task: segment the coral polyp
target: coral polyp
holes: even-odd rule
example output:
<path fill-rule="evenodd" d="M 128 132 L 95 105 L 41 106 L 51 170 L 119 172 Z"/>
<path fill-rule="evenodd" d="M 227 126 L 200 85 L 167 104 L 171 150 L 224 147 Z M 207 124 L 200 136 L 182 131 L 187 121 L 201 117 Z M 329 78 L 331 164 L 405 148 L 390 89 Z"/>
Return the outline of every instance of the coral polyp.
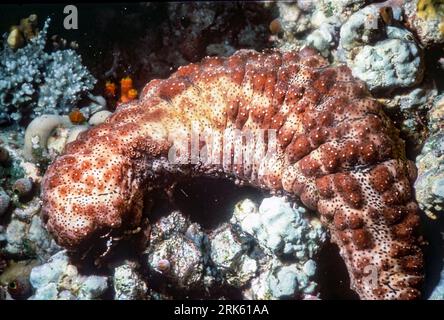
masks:
<path fill-rule="evenodd" d="M 80 251 L 112 234 L 118 235 L 138 227 L 142 221 L 143 198 L 151 190 L 164 187 L 173 181 L 203 176 L 230 179 L 276 193 L 282 193 L 299 198 L 307 207 L 318 211 L 324 224 L 329 228 L 332 241 L 338 244 L 350 276 L 352 288 L 364 299 L 413 299 L 419 297 L 422 280 L 423 257 L 419 245 L 419 211 L 411 187 L 416 177 L 414 164 L 405 158 L 404 145 L 391 121 L 384 113 L 381 105 L 369 95 L 363 82 L 355 79 L 346 66 L 332 66 L 311 48 L 296 52 L 240 50 L 228 58 L 209 57 L 200 62 L 181 67 L 167 79 L 150 81 L 142 91 L 139 99 L 120 105 L 116 112 L 103 123 L 80 134 L 77 140 L 68 144 L 63 155 L 59 156 L 48 169 L 42 181 L 43 212 L 47 226 L 60 244 L 72 251 Z M 236 137 L 230 134 L 236 131 L 241 134 L 266 131 L 263 138 L 255 140 L 251 151 L 242 138 L 240 149 L 245 151 L 243 161 L 236 162 Z M 195 148 L 189 138 L 196 132 L 212 132 L 213 142 L 198 140 L 198 150 L 204 149 L 207 157 L 195 159 L 186 155 Z M 209 161 L 228 155 L 223 161 Z M 179 161 L 172 161 L 173 156 L 179 156 Z M 129 88 L 126 80 L 120 84 Z"/>

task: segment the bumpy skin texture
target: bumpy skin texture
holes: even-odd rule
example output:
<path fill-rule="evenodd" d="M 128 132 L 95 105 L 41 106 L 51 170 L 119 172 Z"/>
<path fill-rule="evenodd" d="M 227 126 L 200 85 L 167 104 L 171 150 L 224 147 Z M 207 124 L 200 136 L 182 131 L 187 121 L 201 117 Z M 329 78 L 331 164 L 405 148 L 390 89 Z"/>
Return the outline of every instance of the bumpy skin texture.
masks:
<path fill-rule="evenodd" d="M 404 143 L 378 103 L 369 96 L 362 82 L 355 80 L 346 66 L 330 67 L 326 61 L 309 48 L 298 52 L 282 53 L 275 51 L 260 53 L 242 50 L 227 58 L 206 58 L 201 63 L 184 66 L 165 80 L 153 80 L 144 89 L 139 100 L 123 106 L 104 123 L 81 134 L 49 168 L 43 180 L 43 210 L 48 229 L 54 234 L 59 244 L 71 250 L 79 250 L 84 245 L 98 240 L 110 231 L 121 231 L 137 227 L 141 220 L 143 195 L 149 191 L 179 177 L 206 176 L 232 178 L 261 188 L 296 196 L 307 206 L 318 211 L 331 233 L 331 239 L 338 245 L 349 272 L 352 287 L 362 299 L 411 299 L 419 297 L 422 278 L 423 259 L 419 244 L 419 209 L 413 198 L 412 185 L 415 178 L 415 168 L 404 156 Z M 278 145 L 276 152 L 260 159 L 259 165 L 209 164 L 188 164 L 174 165 L 166 158 L 173 143 L 190 134 L 193 120 L 200 128 L 222 133 L 225 128 L 250 129 L 276 129 Z M 213 148 L 216 153 L 225 147 L 222 141 Z"/>

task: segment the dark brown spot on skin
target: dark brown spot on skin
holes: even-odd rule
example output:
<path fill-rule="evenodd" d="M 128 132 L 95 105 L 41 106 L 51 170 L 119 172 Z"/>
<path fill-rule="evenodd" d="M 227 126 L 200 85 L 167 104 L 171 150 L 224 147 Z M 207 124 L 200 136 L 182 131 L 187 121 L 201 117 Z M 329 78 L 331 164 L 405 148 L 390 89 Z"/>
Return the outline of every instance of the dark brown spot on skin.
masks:
<path fill-rule="evenodd" d="M 360 192 L 350 192 L 352 193 L 344 194 L 343 197 L 348 204 L 353 208 L 357 209 L 361 208 L 363 201 L 363 200 L 362 196 Z"/>
<path fill-rule="evenodd" d="M 351 164 L 353 164 L 356 162 L 358 154 L 356 143 L 355 143 L 351 141 L 347 141 L 341 151 L 340 155 L 343 162 L 345 162 L 345 161 Z"/>
<path fill-rule="evenodd" d="M 279 19 L 275 18 L 277 19 L 272 20 L 269 25 L 270 32 L 273 34 L 277 34 L 282 31 L 281 23 L 280 23 Z"/>
<path fill-rule="evenodd" d="M 306 87 L 304 94 L 304 98 L 308 103 L 308 104 L 310 107 L 316 105 L 320 98 L 320 93 L 312 88 L 308 87 L 307 89 Z M 312 110 L 311 107 L 310 109 Z M 307 109 L 306 111 L 308 111 Z"/>
<path fill-rule="evenodd" d="M 293 140 L 288 146 L 286 151 L 290 162 L 295 162 L 297 161 L 308 154 L 311 150 L 310 142 L 309 141 L 306 137 L 305 135 L 300 135 L 294 139 Z"/>
<path fill-rule="evenodd" d="M 160 108 L 157 108 L 149 112 L 145 113 L 144 117 L 144 121 L 150 122 L 149 121 L 153 122 L 160 121 L 166 114 L 165 110 L 164 110 Z"/>
<path fill-rule="evenodd" d="M 371 182 L 374 189 L 381 193 L 388 190 L 391 186 L 393 183 L 393 177 L 389 171 L 385 166 L 381 165 L 380 165 L 371 171 Z"/>
<path fill-rule="evenodd" d="M 328 92 L 335 80 L 336 76 L 336 72 L 334 69 L 330 68 L 323 71 L 321 73 L 318 79 L 313 82 L 313 86 L 316 90 L 322 94 L 324 94 Z"/>
<path fill-rule="evenodd" d="M 316 181 L 316 186 L 318 190 L 321 197 L 326 198 L 330 198 L 332 197 L 334 193 L 332 180 L 330 176 L 322 176 L 324 177 L 317 178 Z"/>
<path fill-rule="evenodd" d="M 392 229 L 394 235 L 398 238 L 402 240 L 408 239 L 408 238 L 412 237 L 414 233 L 417 229 L 419 226 L 419 216 L 412 214 L 409 213 L 404 219 L 403 221 L 398 224 L 393 226 Z"/>
<path fill-rule="evenodd" d="M 305 91 L 303 87 L 298 87 L 300 86 L 294 86 L 290 87 L 286 95 L 285 99 L 285 103 L 291 106 L 292 106 L 291 110 L 297 113 L 302 113 L 305 109 L 305 105 L 301 103 L 298 103 L 303 96 Z"/>
<path fill-rule="evenodd" d="M 163 99 L 170 100 L 176 96 L 177 95 L 183 92 L 189 85 L 190 84 L 185 81 L 173 78 L 171 79 L 165 80 L 159 87 L 159 96 Z"/>
<path fill-rule="evenodd" d="M 232 101 L 228 106 L 227 112 L 228 118 L 232 121 L 234 121 L 237 117 L 238 112 L 239 108 L 239 103 L 236 101 Z"/>
<path fill-rule="evenodd" d="M 346 217 L 342 211 L 339 211 L 334 214 L 333 222 L 334 220 L 334 225 L 337 230 L 344 230 L 347 226 L 347 222 Z"/>
<path fill-rule="evenodd" d="M 356 214 L 353 214 L 349 215 L 347 223 L 349 227 L 349 228 L 354 229 L 362 228 L 364 224 L 364 221 Z"/>
<path fill-rule="evenodd" d="M 380 219 L 381 215 L 379 211 L 376 209 L 372 207 L 370 207 L 367 211 L 369 216 L 372 220 L 372 221 L 376 222 Z"/>
<path fill-rule="evenodd" d="M 415 289 L 408 288 L 408 289 L 400 294 L 399 297 L 400 300 L 410 300 L 417 299 L 419 296 L 420 298 L 420 291 Z"/>
<path fill-rule="evenodd" d="M 413 287 L 419 287 L 423 282 L 423 280 L 421 276 L 415 276 L 413 277 L 409 277 L 406 281 L 406 286 Z M 419 275 L 423 268 L 420 268 L 419 271 L 421 271 L 416 273 Z M 421 259 L 423 258 L 421 254 Z"/>
<path fill-rule="evenodd" d="M 390 225 L 397 223 L 405 214 L 405 210 L 401 207 L 386 207 L 388 208 L 384 208 L 382 212 L 387 223 Z"/>
<path fill-rule="evenodd" d="M 310 141 L 313 146 L 317 147 L 326 141 L 329 135 L 329 131 L 327 129 L 323 128 L 318 128 L 311 131 L 310 130 L 309 137 Z"/>
<path fill-rule="evenodd" d="M 322 202 L 320 202 L 319 204 L 318 202 L 317 209 L 318 211 L 321 216 L 321 220 L 324 219 L 326 219 L 322 221 L 325 223 L 331 223 L 334 217 L 334 214 L 330 208 L 329 206 Z"/>
<path fill-rule="evenodd" d="M 300 198 L 303 204 L 309 208 L 309 209 L 316 210 L 318 200 L 314 193 L 311 192 L 307 189 L 305 189 L 300 196 Z"/>
<path fill-rule="evenodd" d="M 364 276 L 369 276 L 370 274 L 370 272 L 366 271 L 368 272 L 365 271 L 367 268 L 371 263 L 369 259 L 365 257 L 361 258 L 357 258 L 355 263 L 355 267 L 353 271 L 357 278 L 361 278 Z"/>
<path fill-rule="evenodd" d="M 401 259 L 404 270 L 408 272 L 418 272 L 422 270 L 423 263 L 422 261 L 422 257 L 415 255 L 413 256 L 408 256 L 404 257 Z"/>
<path fill-rule="evenodd" d="M 317 126 L 317 122 L 316 119 L 312 114 L 308 112 L 304 112 L 303 115 L 302 122 L 306 131 L 309 131 L 313 129 Z"/>
<path fill-rule="evenodd" d="M 293 137 L 293 132 L 291 129 L 285 128 L 285 125 L 278 133 L 278 141 L 281 147 L 284 148 L 292 141 Z"/>
<path fill-rule="evenodd" d="M 390 261 L 387 259 L 383 259 L 381 262 L 381 268 L 383 271 L 387 271 L 390 270 L 391 266 Z"/>
<path fill-rule="evenodd" d="M 335 148 L 329 147 L 323 149 L 322 162 L 322 163 L 324 167 L 327 172 L 331 173 L 335 172 L 339 164 L 339 154 L 338 152 Z"/>
<path fill-rule="evenodd" d="M 271 188 L 277 190 L 282 188 L 282 181 L 280 176 L 275 174 L 271 174 L 267 176 L 268 182 L 269 180 L 269 185 L 273 187 Z"/>
<path fill-rule="evenodd" d="M 388 291 L 387 289 L 380 287 L 376 287 L 378 288 L 373 288 L 372 291 L 374 295 L 380 298 L 379 300 L 382 300 L 382 296 L 383 298 L 384 296 Z"/>
<path fill-rule="evenodd" d="M 284 123 L 284 116 L 281 114 L 278 114 L 274 115 L 271 121 L 271 123 L 270 128 L 272 129 L 279 130 Z"/>
<path fill-rule="evenodd" d="M 352 240 L 355 246 L 360 250 L 367 249 L 371 247 L 372 245 L 372 241 L 371 236 L 366 230 L 362 229 L 358 229 L 356 230 L 352 230 Z"/>
<path fill-rule="evenodd" d="M 412 248 L 409 246 L 407 246 L 401 245 L 397 243 L 393 243 L 390 249 L 389 253 L 390 257 L 397 258 L 404 256 L 412 252 Z"/>
<path fill-rule="evenodd" d="M 320 165 L 318 161 L 311 159 L 311 157 L 310 156 L 306 156 L 300 161 L 299 162 L 299 166 L 302 174 L 308 177 L 317 175 L 319 173 Z"/>
<path fill-rule="evenodd" d="M 199 69 L 199 65 L 191 63 L 191 64 L 179 67 L 176 73 L 177 76 L 182 77 L 189 77 L 193 75 L 194 74 L 198 73 Z"/>
<path fill-rule="evenodd" d="M 52 175 L 47 181 L 49 190 L 50 189 L 51 189 L 61 184 L 62 184 L 63 179 L 58 175 Z"/>
<path fill-rule="evenodd" d="M 339 231 L 337 232 L 339 241 L 344 245 L 348 244 L 350 242 L 350 238 L 346 231 Z"/>
<path fill-rule="evenodd" d="M 82 172 L 78 170 L 72 169 L 71 173 L 71 177 L 74 183 L 75 182 L 79 182 L 81 178 L 82 174 Z"/>
<path fill-rule="evenodd" d="M 334 120 L 334 116 L 330 113 L 325 112 L 327 113 L 322 113 L 319 118 L 319 126 L 322 127 L 328 127 L 332 125 Z"/>
<path fill-rule="evenodd" d="M 378 152 L 376 148 L 372 142 L 367 142 L 369 143 L 364 143 L 360 148 L 360 154 L 365 163 L 373 163 L 377 160 L 378 154 Z"/>
<path fill-rule="evenodd" d="M 335 185 L 337 189 L 343 198 L 346 202 L 348 204 L 352 207 L 358 209 L 362 206 L 363 200 L 360 187 L 358 183 L 355 178 L 353 178 L 350 174 L 344 173 L 339 173 L 334 176 Z"/>
<path fill-rule="evenodd" d="M 395 188 L 397 187 L 392 187 L 392 188 L 382 194 L 382 199 L 384 203 L 388 206 L 392 206 L 399 205 L 403 203 L 401 196 L 401 193 Z"/>

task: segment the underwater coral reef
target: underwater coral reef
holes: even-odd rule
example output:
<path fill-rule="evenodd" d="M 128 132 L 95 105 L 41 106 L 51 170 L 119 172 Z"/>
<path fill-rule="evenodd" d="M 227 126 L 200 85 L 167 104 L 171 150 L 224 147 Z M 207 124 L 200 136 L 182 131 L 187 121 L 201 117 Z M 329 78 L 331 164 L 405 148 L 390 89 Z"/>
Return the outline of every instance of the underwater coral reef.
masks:
<path fill-rule="evenodd" d="M 65 28 L 64 5 L 6 5 L 0 12 L 0 194 L 0 300 L 111 300 L 230 299 L 262 300 L 365 299 L 421 299 L 444 300 L 444 175 L 443 156 L 444 3 L 440 0 L 373 1 L 356 0 L 148 3 L 97 5 L 77 5 L 78 29 Z"/>

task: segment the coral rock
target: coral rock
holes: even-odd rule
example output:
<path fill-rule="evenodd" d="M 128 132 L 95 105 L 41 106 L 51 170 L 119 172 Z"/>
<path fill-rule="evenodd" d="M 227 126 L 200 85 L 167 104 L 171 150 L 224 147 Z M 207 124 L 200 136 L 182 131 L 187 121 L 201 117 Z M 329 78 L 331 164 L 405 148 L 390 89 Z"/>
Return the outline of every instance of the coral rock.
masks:
<path fill-rule="evenodd" d="M 383 7 L 377 4 L 373 4 L 365 7 L 352 15 L 346 23 L 342 25 L 340 32 L 340 49 L 343 53 L 348 66 L 352 69 L 353 75 L 367 83 L 369 89 L 373 91 L 388 90 L 401 87 L 410 87 L 419 83 L 423 79 L 424 69 L 423 55 L 412 34 L 405 29 L 395 26 L 388 25 L 384 23 Z"/>
<path fill-rule="evenodd" d="M 167 80 L 153 80 L 142 90 L 139 100 L 123 105 L 105 122 L 81 134 L 49 168 L 43 180 L 43 211 L 48 227 L 60 244 L 71 250 L 80 251 L 92 241 L 106 240 L 106 234 L 111 231 L 115 234 L 140 225 L 142 216 L 143 197 L 147 190 L 164 186 L 168 181 L 203 176 L 226 177 L 267 190 L 298 196 L 305 205 L 318 211 L 330 231 L 332 241 L 337 243 L 350 275 L 352 287 L 364 299 L 410 299 L 420 297 L 419 287 L 422 280 L 422 255 L 417 234 L 419 210 L 410 190 L 415 166 L 404 156 L 404 144 L 380 104 L 369 96 L 363 83 L 353 78 L 349 69 L 343 66 L 330 68 L 327 61 L 312 50 L 306 49 L 298 53 L 273 51 L 262 53 L 246 50 L 239 51 L 229 58 L 206 58 L 200 63 L 182 67 Z M 245 134 L 263 129 L 268 133 L 264 139 L 257 139 L 256 148 L 242 162 L 233 161 L 235 147 L 234 128 Z M 213 143 L 202 142 L 197 145 L 215 157 L 201 157 L 200 162 L 185 155 L 190 148 L 188 137 L 198 131 L 194 126 L 200 128 L 201 132 L 213 132 Z M 218 163 L 215 159 L 225 150 L 229 155 Z M 387 212 L 398 214 L 395 220 Z M 242 144 L 249 139 L 241 139 Z M 247 146 L 241 145 L 248 152 Z"/>
<path fill-rule="evenodd" d="M 108 288 L 108 278 L 104 276 L 90 275 L 88 276 L 80 274 L 76 267 L 69 263 L 69 259 L 65 251 L 60 251 L 52 256 L 46 263 L 33 268 L 30 274 L 30 282 L 35 291 L 34 295 L 29 298 L 31 300 L 87 300 L 98 299 L 105 293 Z"/>

